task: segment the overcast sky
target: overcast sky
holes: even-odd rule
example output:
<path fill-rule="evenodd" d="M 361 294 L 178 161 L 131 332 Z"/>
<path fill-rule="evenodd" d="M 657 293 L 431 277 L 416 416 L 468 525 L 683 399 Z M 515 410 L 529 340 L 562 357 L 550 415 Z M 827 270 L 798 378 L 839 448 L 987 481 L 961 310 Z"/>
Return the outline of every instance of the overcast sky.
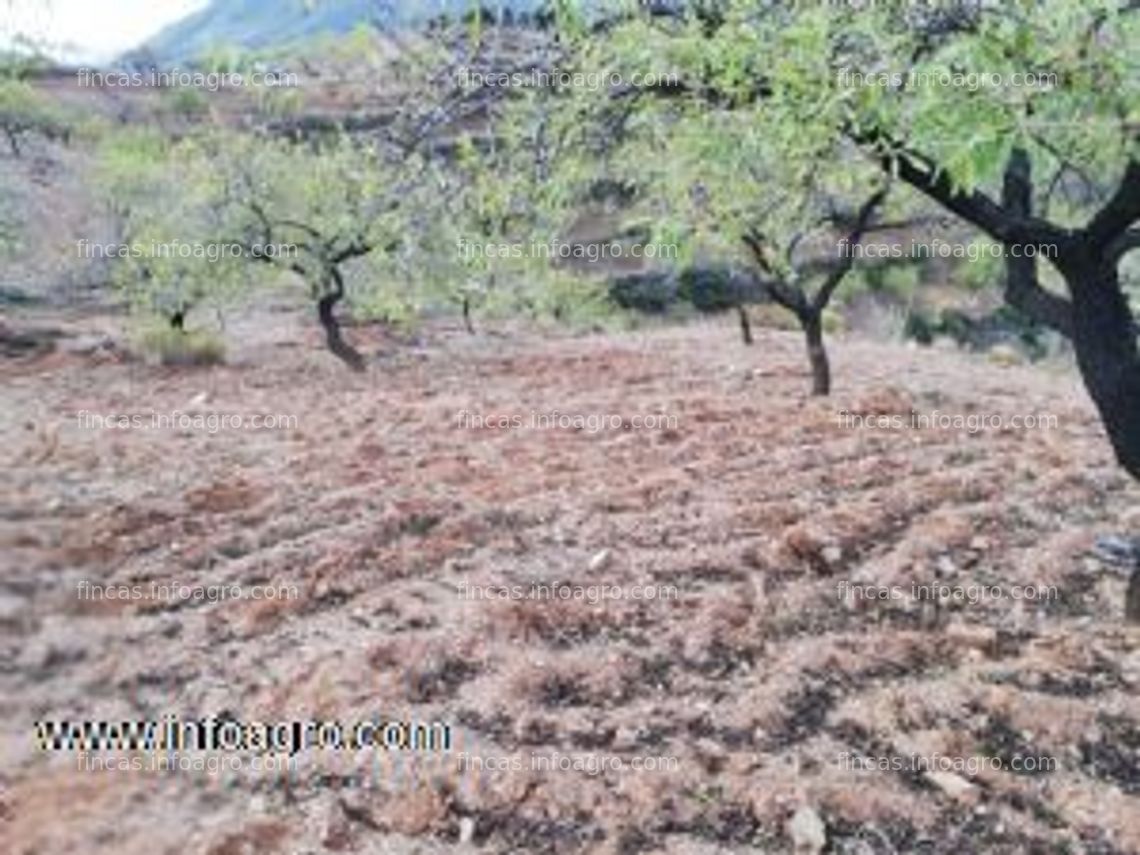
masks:
<path fill-rule="evenodd" d="M 140 44 L 164 26 L 205 5 L 208 0 L 0 0 L 0 43 L 10 43 L 14 36 L 23 34 L 58 47 L 49 52 L 75 62 L 102 62 Z"/>

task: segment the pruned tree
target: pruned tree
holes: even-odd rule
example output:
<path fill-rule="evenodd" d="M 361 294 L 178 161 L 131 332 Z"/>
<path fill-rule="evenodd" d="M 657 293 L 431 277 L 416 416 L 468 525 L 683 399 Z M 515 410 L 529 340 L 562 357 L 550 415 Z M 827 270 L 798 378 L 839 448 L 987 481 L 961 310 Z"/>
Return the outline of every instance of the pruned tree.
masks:
<path fill-rule="evenodd" d="M 832 382 L 831 367 L 824 341 L 823 314 L 844 278 L 851 270 L 856 256 L 855 252 L 871 224 L 872 218 L 887 196 L 887 190 L 876 190 L 860 207 L 846 236 L 839 241 L 839 252 L 814 292 L 808 287 L 796 253 L 807 233 L 801 231 L 787 241 L 783 265 L 774 259 L 774 251 L 766 235 L 755 226 L 742 236 L 764 276 L 763 287 L 774 301 L 794 314 L 804 333 L 812 377 L 812 395 L 824 396 L 830 394 Z M 836 217 L 825 217 L 826 225 L 835 225 Z"/>
<path fill-rule="evenodd" d="M 251 260 L 296 274 L 308 285 L 329 351 L 353 370 L 364 371 L 366 358 L 344 338 L 337 310 L 347 294 L 346 265 L 376 253 L 394 253 L 402 237 L 401 206 L 415 206 L 425 164 L 415 156 L 390 161 L 377 147 L 364 145 L 341 135 L 324 145 L 298 145 L 284 140 L 249 137 L 219 141 L 214 154 L 225 163 L 227 207 L 231 215 L 227 226 Z"/>
<path fill-rule="evenodd" d="M 824 312 L 855 263 L 858 247 L 886 199 L 886 189 L 874 187 L 877 175 L 865 165 L 846 163 L 838 150 L 830 163 L 821 164 L 811 157 L 791 161 L 756 119 L 719 106 L 696 102 L 669 102 L 664 106 L 653 99 L 642 99 L 643 115 L 627 123 L 614 153 L 618 169 L 637 184 L 643 210 L 651 215 L 661 239 L 683 236 L 697 254 L 719 253 L 733 258 L 745 247 L 758 272 L 756 293 L 764 295 L 793 315 L 804 333 L 814 395 L 830 394 L 831 368 L 824 342 Z M 731 286 L 724 300 L 735 305 L 745 345 L 753 341 L 746 305 L 754 296 L 743 288 Z M 846 200 L 871 187 L 853 212 Z"/>

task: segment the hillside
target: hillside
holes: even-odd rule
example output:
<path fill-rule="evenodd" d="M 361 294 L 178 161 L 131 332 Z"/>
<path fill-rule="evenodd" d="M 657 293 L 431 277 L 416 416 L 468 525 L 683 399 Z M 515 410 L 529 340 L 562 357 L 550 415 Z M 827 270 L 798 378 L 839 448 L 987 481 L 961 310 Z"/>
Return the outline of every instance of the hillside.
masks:
<path fill-rule="evenodd" d="M 282 0 L 269 4 L 255 0 L 215 0 L 204 9 L 166 28 L 143 46 L 133 56 L 146 56 L 163 64 L 187 61 L 213 48 L 234 47 L 257 51 L 283 47 L 314 36 L 346 34 L 362 24 L 388 30 L 422 23 L 443 15 L 458 17 L 474 8 L 470 0 L 418 0 L 414 4 L 395 0 Z M 544 0 L 498 0 L 484 4 L 488 9 L 518 14 L 530 13 L 542 7 Z"/>

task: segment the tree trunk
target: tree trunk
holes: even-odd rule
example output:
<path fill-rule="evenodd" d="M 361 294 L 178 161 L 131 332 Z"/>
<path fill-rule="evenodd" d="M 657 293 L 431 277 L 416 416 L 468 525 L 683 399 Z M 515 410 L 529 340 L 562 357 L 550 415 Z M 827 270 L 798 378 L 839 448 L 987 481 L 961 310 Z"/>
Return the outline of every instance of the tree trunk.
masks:
<path fill-rule="evenodd" d="M 473 325 L 471 314 L 470 298 L 468 296 L 464 296 L 462 300 L 462 315 L 466 331 L 470 334 L 474 335 L 476 331 Z"/>
<path fill-rule="evenodd" d="M 745 345 L 752 345 L 754 342 L 750 321 L 745 306 L 739 303 L 736 307 L 738 313 L 741 332 L 742 340 Z"/>
<path fill-rule="evenodd" d="M 325 331 L 327 345 L 330 351 L 354 371 L 363 372 L 365 368 L 365 358 L 343 338 L 340 325 L 335 315 L 335 307 L 344 296 L 343 281 L 335 270 L 331 277 L 335 287 L 321 296 L 318 301 L 318 319 Z"/>
<path fill-rule="evenodd" d="M 831 384 L 831 375 L 829 361 L 823 340 L 822 316 L 820 312 L 810 310 L 800 315 L 799 319 L 805 334 L 808 354 L 812 372 L 812 394 L 818 396 L 826 396 L 830 394 Z"/>
<path fill-rule="evenodd" d="M 1125 617 L 1127 621 L 1135 623 L 1140 623 L 1140 565 L 1134 571 L 1131 577 L 1129 586 L 1126 594 L 1125 613 Z"/>
<path fill-rule="evenodd" d="M 1132 315 L 1116 269 L 1090 259 L 1074 262 L 1061 258 L 1060 264 L 1072 297 L 1073 343 L 1082 379 L 1101 417 L 1119 463 L 1134 477 L 1140 480 L 1140 357 Z"/>
<path fill-rule="evenodd" d="M 1067 300 L 1044 289 L 1039 283 L 1036 256 L 1008 254 L 1005 262 L 1006 278 L 1004 293 L 1005 302 L 1037 324 L 1041 324 L 1059 333 L 1068 339 L 1072 339 L 1072 309 Z M 1013 150 L 1006 166 L 1003 182 L 1002 201 L 1005 207 L 1019 216 L 1028 217 L 1034 214 L 1032 171 L 1032 161 L 1024 148 L 1018 147 Z"/>

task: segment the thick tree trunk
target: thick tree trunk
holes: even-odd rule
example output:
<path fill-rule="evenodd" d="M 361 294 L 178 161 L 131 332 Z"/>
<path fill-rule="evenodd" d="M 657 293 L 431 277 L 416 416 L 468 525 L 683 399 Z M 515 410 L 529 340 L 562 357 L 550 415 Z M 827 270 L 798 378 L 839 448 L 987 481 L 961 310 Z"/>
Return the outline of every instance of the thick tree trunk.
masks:
<path fill-rule="evenodd" d="M 318 299 L 318 319 L 325 331 L 327 345 L 330 351 L 347 365 L 350 369 L 360 372 L 365 370 L 365 358 L 343 338 L 340 325 L 335 314 L 335 308 L 344 295 L 343 283 L 338 274 L 331 276 L 336 286 Z"/>
<path fill-rule="evenodd" d="M 752 345 L 754 342 L 750 321 L 745 306 L 739 303 L 736 307 L 738 314 L 742 340 L 745 345 Z"/>
<path fill-rule="evenodd" d="M 808 311 L 801 315 L 799 319 L 805 334 L 807 348 L 812 374 L 812 394 L 818 396 L 826 396 L 830 394 L 831 384 L 831 375 L 829 361 L 823 339 L 822 314 L 816 311 Z"/>
<path fill-rule="evenodd" d="M 1036 256 L 1021 254 L 1009 254 L 1005 261 L 1006 277 L 1004 296 L 1006 303 L 1036 323 L 1041 324 L 1059 333 L 1068 339 L 1072 339 L 1072 311 L 1068 301 L 1042 288 L 1038 280 Z M 1032 162 L 1025 149 L 1018 147 L 1011 154 L 1004 174 L 1002 200 L 1005 208 L 1019 216 L 1027 217 L 1034 213 Z"/>
<path fill-rule="evenodd" d="M 1140 358 L 1133 318 L 1116 269 L 1088 260 L 1075 262 L 1062 259 L 1060 264 L 1072 297 L 1073 342 L 1080 372 L 1087 389 L 1099 412 L 1119 463 L 1134 477 L 1140 479 Z"/>

